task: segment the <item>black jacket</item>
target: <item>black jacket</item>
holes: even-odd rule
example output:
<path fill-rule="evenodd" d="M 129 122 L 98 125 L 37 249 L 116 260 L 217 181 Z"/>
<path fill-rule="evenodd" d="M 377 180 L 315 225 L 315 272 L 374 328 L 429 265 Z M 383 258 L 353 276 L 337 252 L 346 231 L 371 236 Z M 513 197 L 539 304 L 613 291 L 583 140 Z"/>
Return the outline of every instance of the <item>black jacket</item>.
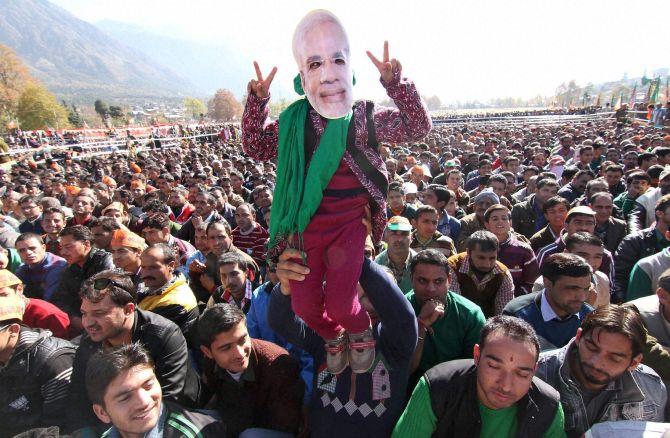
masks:
<path fill-rule="evenodd" d="M 80 307 L 81 301 L 79 294 L 80 289 L 85 280 L 102 271 L 115 268 L 111 254 L 100 249 L 92 248 L 83 266 L 73 265 L 68 265 L 61 275 L 61 280 L 59 288 L 54 294 L 51 301 L 55 305 L 71 316 L 77 317 L 81 317 Z"/>
<path fill-rule="evenodd" d="M 430 394 L 432 409 L 437 419 L 436 429 L 432 437 L 479 437 L 481 429 L 481 420 L 479 412 L 476 385 L 476 367 L 472 359 L 445 362 L 432 368 L 425 373 L 424 377 L 430 389 Z M 540 437 L 548 430 L 554 419 L 560 402 L 558 392 L 538 378 L 534 376 L 529 392 L 517 404 L 518 427 L 517 438 L 526 437 L 531 438 Z"/>
<path fill-rule="evenodd" d="M 5 367 L 0 369 L 0 437 L 10 437 L 29 429 L 52 426 L 63 426 L 66 408 L 65 397 L 72 370 L 72 364 L 76 348 L 69 342 L 52 336 L 49 331 L 22 327 L 18 341 L 11 359 Z"/>
<path fill-rule="evenodd" d="M 188 355 L 186 341 L 179 328 L 176 324 L 161 316 L 152 312 L 147 312 L 137 309 L 135 313 L 135 319 L 132 330 L 132 342 L 140 342 L 147 350 L 154 361 L 156 376 L 162 387 L 163 399 L 171 399 L 187 406 L 195 406 L 198 401 L 200 390 L 200 383 L 198 375 L 191 366 Z M 102 348 L 102 343 L 92 341 L 86 333 L 82 338 L 74 360 L 68 414 L 68 425 L 71 432 L 84 427 L 98 427 L 100 424 L 92 410 L 90 401 L 87 395 L 85 381 L 86 367 L 91 356 Z"/>
<path fill-rule="evenodd" d="M 615 266 L 614 274 L 613 301 L 618 302 L 626 301 L 627 288 L 630 274 L 635 263 L 641 259 L 661 251 L 663 247 L 659 242 L 656 234 L 656 230 L 653 226 L 628 235 L 621 242 L 615 254 L 614 260 Z"/>

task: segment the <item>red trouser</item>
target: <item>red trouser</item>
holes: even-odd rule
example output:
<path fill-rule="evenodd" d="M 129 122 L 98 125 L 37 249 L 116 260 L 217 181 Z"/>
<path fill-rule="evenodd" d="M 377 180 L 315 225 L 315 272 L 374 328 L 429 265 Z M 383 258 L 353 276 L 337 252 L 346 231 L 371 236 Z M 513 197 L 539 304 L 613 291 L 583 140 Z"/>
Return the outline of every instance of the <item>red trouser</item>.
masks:
<path fill-rule="evenodd" d="M 362 221 L 369 197 L 364 195 L 348 198 L 324 197 L 319 208 L 303 234 L 303 243 L 310 272 L 303 281 L 291 281 L 292 308 L 296 315 L 300 316 L 306 324 L 326 340 L 335 339 L 343 329 L 350 333 L 359 333 L 365 331 L 371 324 L 369 316 L 359 303 L 356 286 L 361 273 L 366 235 L 366 229 Z"/>

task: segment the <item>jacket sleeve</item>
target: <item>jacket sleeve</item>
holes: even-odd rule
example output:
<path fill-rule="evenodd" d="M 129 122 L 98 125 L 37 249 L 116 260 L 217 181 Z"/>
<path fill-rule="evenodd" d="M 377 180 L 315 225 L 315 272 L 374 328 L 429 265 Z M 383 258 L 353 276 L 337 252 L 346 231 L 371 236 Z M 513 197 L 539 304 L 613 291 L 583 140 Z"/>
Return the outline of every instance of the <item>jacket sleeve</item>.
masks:
<path fill-rule="evenodd" d="M 254 93 L 249 93 L 246 103 L 242 119 L 242 140 L 244 151 L 251 157 L 258 160 L 266 161 L 277 157 L 278 146 L 279 120 L 267 123 L 269 110 L 268 105 L 270 97 L 263 99 L 258 98 Z"/>
<path fill-rule="evenodd" d="M 628 229 L 628 233 L 631 234 L 641 230 L 645 228 L 646 220 L 646 210 L 642 204 L 635 202 L 633 210 L 629 213 L 627 223 Z"/>
<path fill-rule="evenodd" d="M 67 397 L 73 369 L 72 368 L 74 354 L 74 350 L 69 350 L 49 359 L 40 375 L 41 388 L 40 389 L 43 402 L 42 411 L 40 422 L 42 426 L 65 425 L 66 419 L 66 411 L 69 407 L 66 401 Z"/>
<path fill-rule="evenodd" d="M 404 359 L 410 359 L 416 347 L 417 337 L 417 324 L 414 312 L 409 302 L 402 293 L 394 280 L 377 264 L 365 257 L 363 264 L 360 282 L 362 287 L 378 315 L 381 322 L 379 326 L 379 342 L 383 343 L 383 352 L 392 352 L 398 357 Z"/>
<path fill-rule="evenodd" d="M 288 342 L 306 351 L 313 356 L 317 356 L 319 351 L 323 349 L 324 343 L 323 339 L 304 323 L 293 311 L 291 307 L 291 297 L 283 295 L 280 290 L 281 285 L 277 284 L 272 292 L 268 308 L 268 321 L 271 328 Z"/>
<path fill-rule="evenodd" d="M 75 355 L 74 359 L 68 398 L 66 414 L 67 420 L 67 429 L 71 432 L 84 428 L 90 428 L 95 427 L 101 423 L 93 412 L 91 404 L 86 390 L 85 379 L 86 367 L 91 354 L 91 346 L 84 342 L 79 347 Z"/>
<path fill-rule="evenodd" d="M 166 330 L 162 337 L 163 344 L 161 349 L 154 358 L 156 376 L 160 383 L 164 397 L 181 403 L 188 371 L 188 354 L 186 341 L 183 335 L 175 324 L 170 330 Z"/>
<path fill-rule="evenodd" d="M 273 370 L 272 375 L 274 376 L 271 393 L 268 396 L 268 401 L 266 407 L 274 429 L 285 432 L 296 433 L 300 425 L 301 419 L 301 412 L 304 390 L 304 385 L 300 376 L 299 367 L 297 361 L 288 354 L 277 357 L 272 365 Z"/>
<path fill-rule="evenodd" d="M 43 299 L 50 302 L 52 296 L 56 293 L 60 284 L 62 274 L 66 268 L 67 265 L 63 265 L 63 266 L 52 269 L 47 273 L 45 280 Z"/>
<path fill-rule="evenodd" d="M 393 100 L 398 109 L 383 108 L 375 111 L 374 117 L 375 131 L 377 138 L 380 142 L 402 143 L 410 141 L 419 141 L 429 133 L 432 127 L 432 120 L 413 82 L 401 77 L 401 71 L 395 70 L 392 79 L 387 83 L 381 80 L 382 84 L 385 88 L 389 97 Z"/>
<path fill-rule="evenodd" d="M 614 272 L 613 291 L 613 295 L 620 302 L 626 300 L 627 288 L 630 274 L 637 260 L 639 252 L 637 246 L 639 246 L 638 236 L 627 236 L 621 243 L 614 258 L 615 267 Z"/>
<path fill-rule="evenodd" d="M 58 287 L 51 298 L 51 302 L 70 316 L 80 316 L 80 309 L 76 308 L 77 298 L 78 291 L 70 279 L 72 274 L 66 269 L 61 276 L 60 282 Z"/>

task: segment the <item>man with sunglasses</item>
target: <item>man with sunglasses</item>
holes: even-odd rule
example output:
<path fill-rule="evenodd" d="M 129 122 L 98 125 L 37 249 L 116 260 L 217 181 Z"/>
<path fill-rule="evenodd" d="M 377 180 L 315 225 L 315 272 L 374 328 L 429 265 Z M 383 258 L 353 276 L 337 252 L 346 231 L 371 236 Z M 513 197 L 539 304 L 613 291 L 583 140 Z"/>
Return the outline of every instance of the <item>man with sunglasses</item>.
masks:
<path fill-rule="evenodd" d="M 23 324 L 24 303 L 18 295 L 0 296 L 0 415 L 2 428 L 0 432 L 1 436 L 12 436 L 33 428 L 56 426 L 63 426 L 65 416 L 67 388 L 70 382 L 75 347 L 67 341 L 53 337 L 48 330 L 29 328 Z"/>
<path fill-rule="evenodd" d="M 84 428 L 100 428 L 101 424 L 94 414 L 86 392 L 85 379 L 86 367 L 91 356 L 100 350 L 136 342 L 142 343 L 150 354 L 156 366 L 155 372 L 162 389 L 164 397 L 186 405 L 192 405 L 196 402 L 200 387 L 199 378 L 189 364 L 186 341 L 178 326 L 160 315 L 137 308 L 136 290 L 129 276 L 121 270 L 107 270 L 97 274 L 85 282 L 80 292 L 82 320 L 86 332 L 82 338 L 74 361 L 68 415 L 68 425 L 70 430 L 75 431 Z"/>

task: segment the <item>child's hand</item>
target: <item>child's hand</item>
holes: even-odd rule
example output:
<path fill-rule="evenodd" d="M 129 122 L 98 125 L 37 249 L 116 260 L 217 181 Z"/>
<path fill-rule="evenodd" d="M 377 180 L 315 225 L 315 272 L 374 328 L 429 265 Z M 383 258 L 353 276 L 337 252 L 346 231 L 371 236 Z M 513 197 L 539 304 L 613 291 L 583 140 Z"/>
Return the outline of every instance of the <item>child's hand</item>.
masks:
<path fill-rule="evenodd" d="M 284 295 L 288 296 L 291 294 L 290 281 L 303 281 L 306 275 L 310 272 L 309 268 L 292 260 L 302 260 L 303 254 L 298 250 L 288 248 L 279 257 L 276 273 L 281 285 L 280 290 Z"/>

